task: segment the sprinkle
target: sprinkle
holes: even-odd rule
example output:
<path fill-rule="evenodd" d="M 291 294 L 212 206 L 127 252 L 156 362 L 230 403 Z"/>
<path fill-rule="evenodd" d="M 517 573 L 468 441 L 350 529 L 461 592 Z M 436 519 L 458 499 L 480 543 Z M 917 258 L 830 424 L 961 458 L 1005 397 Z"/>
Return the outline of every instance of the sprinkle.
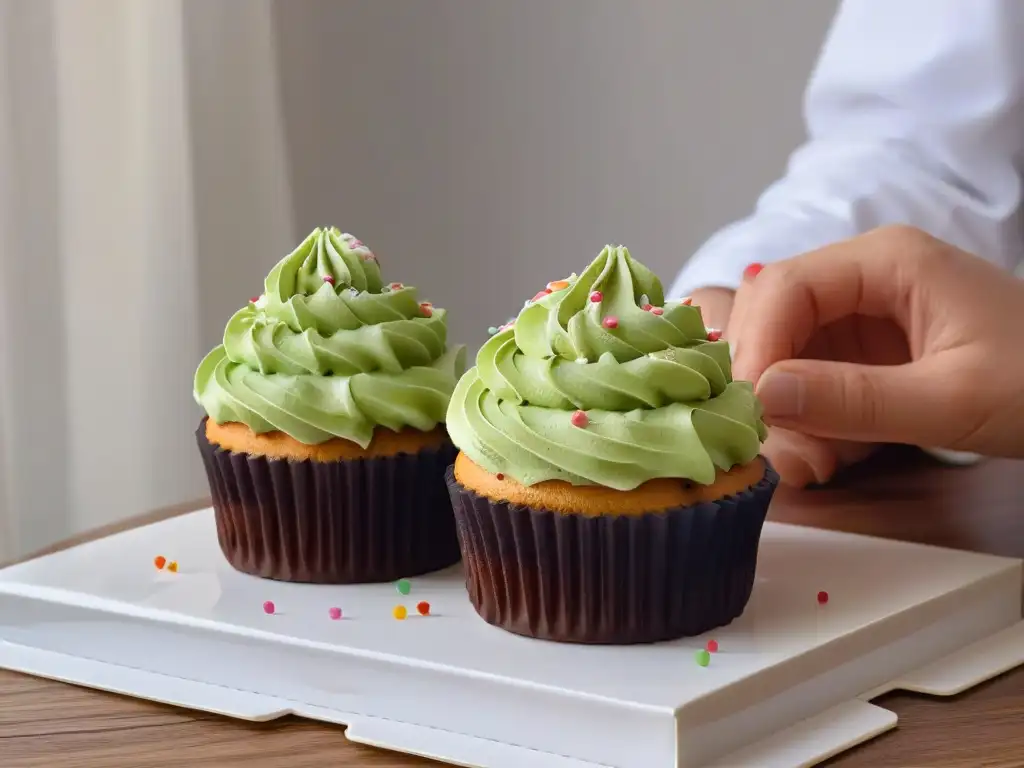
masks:
<path fill-rule="evenodd" d="M 377 261 L 377 259 L 373 252 L 367 250 L 367 251 L 362 254 L 363 261 Z M 364 247 L 360 242 L 359 247 Z"/>
<path fill-rule="evenodd" d="M 611 315 L 613 316 L 608 316 L 603 319 L 602 322 L 603 327 L 610 329 L 614 329 L 618 327 L 618 317 Z"/>
<path fill-rule="evenodd" d="M 263 602 L 263 609 L 266 614 L 270 615 L 274 614 L 276 609 L 273 601 L 268 601 Z"/>
<path fill-rule="evenodd" d="M 589 423 L 589 418 L 585 411 L 577 410 L 572 414 L 571 419 L 572 425 L 581 428 L 585 428 Z"/>
<path fill-rule="evenodd" d="M 588 358 L 584 356 L 580 356 L 575 359 L 575 362 L 579 364 L 586 364 L 590 363 Z"/>
<path fill-rule="evenodd" d="M 487 330 L 489 336 L 493 336 L 499 332 L 499 328 L 494 326 L 490 326 Z"/>
<path fill-rule="evenodd" d="M 660 307 L 652 307 L 650 311 L 651 311 L 653 315 L 659 316 L 663 314 L 663 309 Z"/>
<path fill-rule="evenodd" d="M 706 650 L 710 653 L 716 653 L 719 648 L 718 642 L 713 639 L 707 641 Z"/>
<path fill-rule="evenodd" d="M 829 600 L 829 594 L 825 591 L 819 591 L 817 594 L 817 600 L 818 604 L 823 605 L 827 604 Z"/>
<path fill-rule="evenodd" d="M 653 309 L 652 305 L 648 303 L 644 303 L 640 308 L 644 311 L 650 311 Z"/>
<path fill-rule="evenodd" d="M 649 308 L 651 306 L 649 297 L 644 293 L 640 298 L 640 302 L 641 306 L 645 309 Z"/>
<path fill-rule="evenodd" d="M 338 607 L 331 607 L 328 612 L 329 618 L 332 620 L 340 620 L 342 617 L 342 610 Z"/>
<path fill-rule="evenodd" d="M 548 291 L 551 292 L 558 291 L 566 289 L 570 286 L 569 282 L 565 280 L 560 280 L 556 281 L 548 282 L 547 287 Z"/>
<path fill-rule="evenodd" d="M 433 312 L 432 305 L 425 302 L 420 304 L 420 308 L 423 315 L 428 318 L 432 316 Z"/>
<path fill-rule="evenodd" d="M 323 278 L 323 282 L 328 283 L 326 284 L 334 285 L 335 281 L 334 277 L 330 275 L 325 275 Z"/>
<path fill-rule="evenodd" d="M 155 557 L 154 562 L 155 567 L 159 570 L 162 570 L 167 562 L 163 555 Z"/>
<path fill-rule="evenodd" d="M 173 573 L 178 573 L 178 563 L 175 561 L 171 561 L 167 566 L 167 570 Z"/>
<path fill-rule="evenodd" d="M 396 605 L 393 609 L 392 613 L 394 618 L 397 620 L 405 620 L 407 616 L 407 610 L 404 606 L 400 605 Z"/>
<path fill-rule="evenodd" d="M 752 263 L 744 269 L 744 276 L 749 279 L 755 278 L 764 268 L 762 264 L 758 263 Z"/>
<path fill-rule="evenodd" d="M 590 294 L 589 298 L 592 303 L 600 303 L 603 299 L 603 293 L 600 291 L 595 291 Z"/>
<path fill-rule="evenodd" d="M 350 245 L 354 248 L 362 248 L 366 246 L 362 243 L 358 238 L 352 237 L 350 241 Z"/>
<path fill-rule="evenodd" d="M 722 331 L 715 329 L 709 329 L 707 335 L 708 341 L 713 342 L 719 341 L 722 337 Z"/>
<path fill-rule="evenodd" d="M 496 474 L 496 478 L 499 482 L 504 480 L 504 474 L 500 472 Z"/>
<path fill-rule="evenodd" d="M 395 291 L 400 290 L 404 288 L 403 284 L 397 282 L 393 282 L 388 286 L 391 290 Z"/>
<path fill-rule="evenodd" d="M 684 298 L 681 302 L 681 305 L 685 306 L 689 306 L 692 305 L 692 298 L 690 297 L 686 297 L 688 298 Z"/>
<path fill-rule="evenodd" d="M 697 664 L 702 667 L 707 667 L 710 662 L 710 654 L 707 649 L 703 649 L 698 651 L 695 655 L 695 659 Z"/>
<path fill-rule="evenodd" d="M 546 296 L 550 294 L 550 291 L 542 291 L 537 293 L 534 297 L 527 302 L 527 305 L 534 303 L 542 299 Z"/>
<path fill-rule="evenodd" d="M 429 602 L 421 601 L 416 606 L 418 612 L 421 616 L 425 616 L 429 615 L 430 611 L 430 606 Z"/>
<path fill-rule="evenodd" d="M 260 299 L 259 295 L 254 297 L 250 298 L 250 303 L 256 304 L 259 300 Z"/>
<path fill-rule="evenodd" d="M 408 595 L 411 591 L 411 583 L 406 579 L 400 579 L 396 584 L 396 589 L 400 594 L 404 595 Z"/>

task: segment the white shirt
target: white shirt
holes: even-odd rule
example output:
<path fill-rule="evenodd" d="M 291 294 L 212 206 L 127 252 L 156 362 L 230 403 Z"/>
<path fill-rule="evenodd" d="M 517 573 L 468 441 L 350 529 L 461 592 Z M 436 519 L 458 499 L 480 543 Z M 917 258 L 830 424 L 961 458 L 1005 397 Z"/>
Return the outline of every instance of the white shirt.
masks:
<path fill-rule="evenodd" d="M 752 215 L 717 232 L 686 264 L 669 293 L 680 298 L 701 287 L 738 288 L 745 265 L 784 259 L 889 223 L 910 224 L 1012 270 L 1024 263 L 1024 230 L 1020 216 L 1024 154 L 1024 0 L 844 0 L 833 22 L 805 95 L 804 108 L 808 139 L 791 157 L 785 175 L 762 194 Z"/>

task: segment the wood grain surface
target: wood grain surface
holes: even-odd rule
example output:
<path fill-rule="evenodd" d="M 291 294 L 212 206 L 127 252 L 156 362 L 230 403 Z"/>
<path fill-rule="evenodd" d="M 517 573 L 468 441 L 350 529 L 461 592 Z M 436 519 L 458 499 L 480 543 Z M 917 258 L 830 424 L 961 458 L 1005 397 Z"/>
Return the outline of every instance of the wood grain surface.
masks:
<path fill-rule="evenodd" d="M 339 727 L 288 718 L 268 724 L 250 724 L 0 671 L 0 768 L 232 768 L 320 768 L 329 764 L 357 768 L 408 768 L 436 763 L 350 744 Z M 972 468 L 943 468 L 913 451 L 892 448 L 824 489 L 779 492 L 770 519 L 1024 558 L 1024 463 L 992 459 Z M 1024 670 L 1017 670 L 950 700 L 895 692 L 875 701 L 899 714 L 899 728 L 828 762 L 829 767 L 983 766 L 1005 768 L 1024 766 Z M 197 508 L 196 503 L 155 513 L 99 532 L 99 536 Z"/>

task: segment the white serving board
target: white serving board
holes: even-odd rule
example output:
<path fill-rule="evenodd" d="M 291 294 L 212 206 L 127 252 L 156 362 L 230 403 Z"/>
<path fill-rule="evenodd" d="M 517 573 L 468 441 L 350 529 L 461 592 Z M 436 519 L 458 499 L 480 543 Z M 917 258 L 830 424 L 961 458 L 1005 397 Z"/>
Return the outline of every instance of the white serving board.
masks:
<path fill-rule="evenodd" d="M 894 687 L 950 695 L 1024 662 L 1021 561 L 771 523 L 764 528 L 754 595 L 744 615 L 733 624 L 701 637 L 647 646 L 586 647 L 527 640 L 490 627 L 477 617 L 468 601 L 459 567 L 412 580 L 412 594 L 402 597 L 392 585 L 316 586 L 266 581 L 234 572 L 217 549 L 212 510 L 203 510 L 0 570 L 0 667 L 239 718 L 266 721 L 289 713 L 346 725 L 349 739 L 481 768 L 687 768 L 704 765 L 800 766 L 813 764 L 895 726 L 896 716 L 866 700 Z M 697 665 L 694 655 L 712 636 L 720 645 L 708 668 Z M 178 574 L 154 569 L 156 554 L 180 563 Z M 398 622 L 391 613 L 397 603 L 408 607 L 410 618 Z M 414 606 L 423 599 L 431 604 L 432 615 L 419 617 Z M 830 593 L 827 606 L 816 603 L 819 589 Z M 329 619 L 331 606 L 342 608 L 343 620 Z M 276 615 L 263 613 L 265 600 L 276 603 Z"/>

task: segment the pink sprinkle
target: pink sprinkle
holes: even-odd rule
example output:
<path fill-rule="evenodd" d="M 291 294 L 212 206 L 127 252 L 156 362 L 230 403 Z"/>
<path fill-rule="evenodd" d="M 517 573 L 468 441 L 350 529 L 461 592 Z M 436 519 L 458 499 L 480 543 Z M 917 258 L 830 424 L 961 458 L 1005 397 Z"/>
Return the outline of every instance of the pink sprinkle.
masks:
<path fill-rule="evenodd" d="M 359 248 L 364 247 L 364 244 L 359 240 L 355 238 L 354 237 L 351 241 L 351 246 L 355 248 Z"/>
<path fill-rule="evenodd" d="M 536 302 L 542 299 L 552 292 L 548 290 L 544 290 L 537 293 L 531 300 L 531 302 Z"/>
<path fill-rule="evenodd" d="M 618 318 L 615 316 L 606 316 L 602 321 L 602 326 L 608 329 L 613 329 L 618 327 Z"/>
<path fill-rule="evenodd" d="M 424 302 L 420 304 L 420 308 L 422 313 L 425 317 L 431 317 L 433 313 L 432 304 Z"/>
<path fill-rule="evenodd" d="M 575 427 L 584 428 L 589 424 L 589 417 L 583 410 L 576 410 L 571 417 L 571 422 Z"/>
<path fill-rule="evenodd" d="M 651 311 L 653 315 L 657 315 L 659 316 L 663 314 L 663 309 L 660 307 L 652 307 Z"/>
<path fill-rule="evenodd" d="M 595 291 L 590 294 L 589 298 L 591 302 L 596 303 L 600 303 L 603 299 L 603 293 L 600 291 Z"/>
<path fill-rule="evenodd" d="M 328 612 L 330 619 L 335 620 L 339 620 L 342 616 L 342 610 L 338 607 L 331 607 Z"/>
<path fill-rule="evenodd" d="M 263 603 L 263 609 L 266 614 L 274 614 L 276 609 L 274 602 L 269 600 Z"/>
<path fill-rule="evenodd" d="M 391 290 L 400 290 L 404 287 L 403 284 L 397 282 L 393 282 L 389 286 Z"/>
<path fill-rule="evenodd" d="M 258 302 L 260 297 L 256 296 L 258 297 L 252 297 L 250 300 L 251 303 L 255 303 Z"/>
<path fill-rule="evenodd" d="M 715 329 L 709 329 L 707 335 L 708 341 L 714 342 L 720 340 L 722 337 L 722 331 Z"/>
<path fill-rule="evenodd" d="M 645 304 L 640 308 L 644 311 L 651 311 L 653 307 L 652 306 L 651 304 Z"/>
<path fill-rule="evenodd" d="M 334 277 L 329 275 L 327 275 L 323 277 L 323 281 L 328 284 L 333 285 L 334 285 L 335 281 Z"/>
<path fill-rule="evenodd" d="M 706 650 L 711 653 L 715 653 L 719 650 L 719 646 L 717 641 L 713 639 L 707 641 Z"/>

